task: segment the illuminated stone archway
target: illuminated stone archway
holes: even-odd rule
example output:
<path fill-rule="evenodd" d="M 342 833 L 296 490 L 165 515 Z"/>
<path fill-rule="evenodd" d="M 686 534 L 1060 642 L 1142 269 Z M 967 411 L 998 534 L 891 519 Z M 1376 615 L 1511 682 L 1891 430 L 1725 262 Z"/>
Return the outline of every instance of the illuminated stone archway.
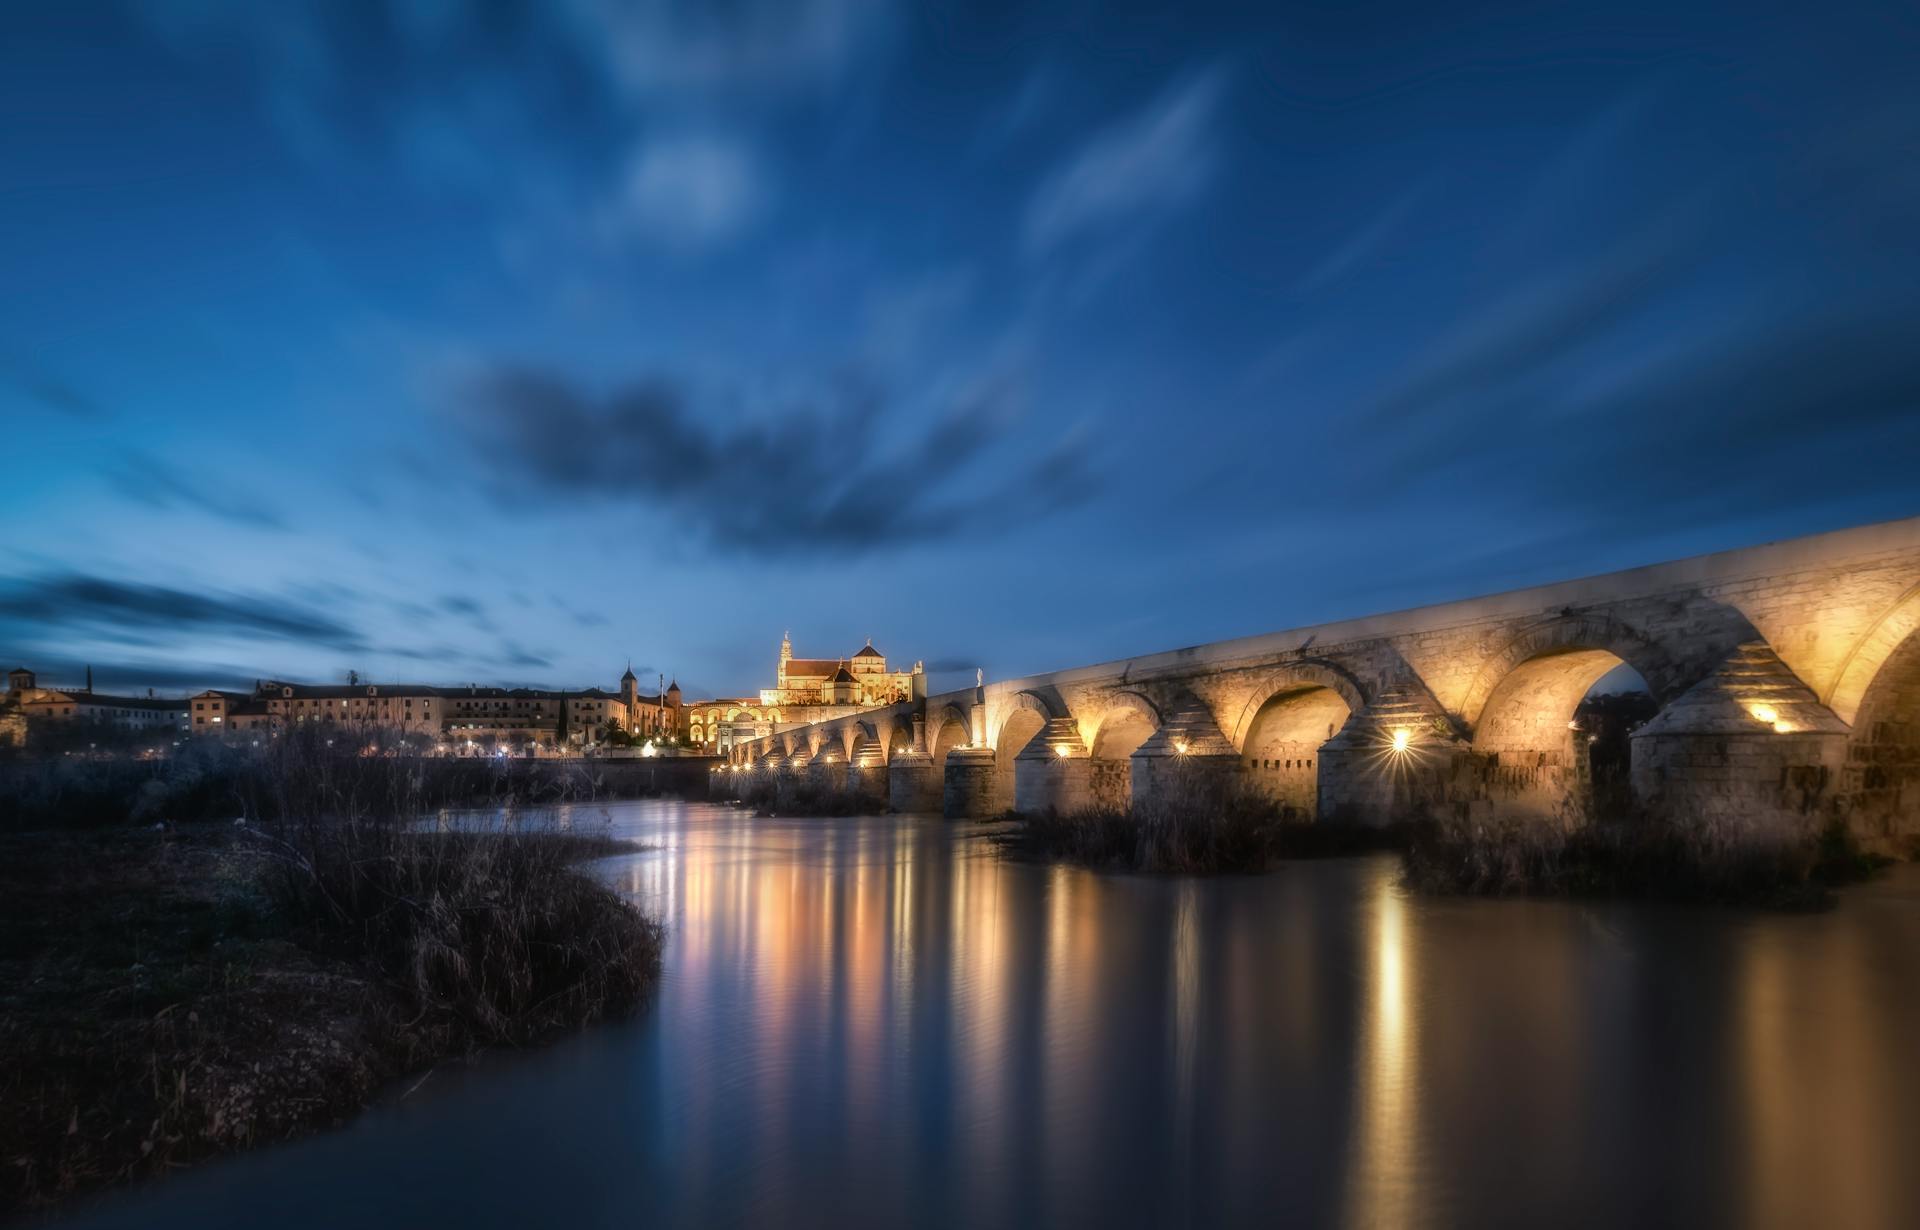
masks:
<path fill-rule="evenodd" d="M 1000 811 L 1011 809 L 1014 805 L 1019 767 L 1017 761 L 1019 755 L 1056 715 L 1044 699 L 1030 692 L 1020 692 L 1010 699 L 1010 707 L 1001 720 L 994 744 L 995 757 L 994 808 Z"/>
<path fill-rule="evenodd" d="M 1094 806 L 1104 808 L 1126 808 L 1131 796 L 1131 756 L 1161 725 L 1161 716 L 1157 709 L 1146 697 L 1134 692 L 1121 692 L 1111 695 L 1092 738 L 1089 789 Z"/>
<path fill-rule="evenodd" d="M 970 726 L 966 715 L 953 705 L 949 704 L 929 716 L 929 750 L 936 768 L 944 769 L 948 755 L 953 750 L 968 746 L 971 740 Z"/>
<path fill-rule="evenodd" d="M 1847 747 L 1842 788 L 1850 824 L 1859 836 L 1878 842 L 1900 842 L 1920 835 L 1920 631 L 1913 631 L 1883 657 L 1873 678 L 1862 688 Z"/>
<path fill-rule="evenodd" d="M 1317 818 L 1322 745 L 1339 733 L 1354 711 L 1343 695 L 1329 686 L 1307 683 L 1284 687 L 1269 697 L 1257 709 L 1246 730 L 1241 749 L 1249 785 L 1281 805 L 1291 816 Z"/>
<path fill-rule="evenodd" d="M 1494 818 L 1519 821 L 1555 821 L 1569 825 L 1585 822 L 1590 813 L 1594 795 L 1587 734 L 1576 727 L 1575 714 L 1581 702 L 1600 679 L 1624 663 L 1621 657 L 1606 648 L 1554 646 L 1514 664 L 1486 696 L 1473 729 L 1472 749 L 1482 777 L 1485 805 Z"/>

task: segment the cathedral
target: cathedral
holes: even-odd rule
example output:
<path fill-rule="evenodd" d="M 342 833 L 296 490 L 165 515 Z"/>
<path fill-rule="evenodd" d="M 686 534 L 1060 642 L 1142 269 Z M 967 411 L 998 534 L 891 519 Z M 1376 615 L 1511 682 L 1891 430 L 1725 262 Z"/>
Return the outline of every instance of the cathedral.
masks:
<path fill-rule="evenodd" d="M 910 699 L 914 694 L 913 677 L 924 670 L 918 662 L 910 672 L 888 672 L 885 656 L 869 642 L 849 658 L 833 659 L 794 658 L 790 636 L 782 634 L 775 687 L 760 690 L 762 705 L 785 707 L 826 705 L 831 706 L 848 705 L 863 708 L 887 705 Z"/>
<path fill-rule="evenodd" d="M 780 730 L 925 696 L 924 664 L 916 661 L 910 671 L 888 671 L 886 657 L 869 642 L 849 657 L 834 659 L 794 658 L 790 636 L 782 636 L 774 686 L 761 689 L 757 698 L 727 698 L 693 702 L 687 709 L 688 733 L 692 744 L 724 753 L 734 742 L 762 737 Z"/>

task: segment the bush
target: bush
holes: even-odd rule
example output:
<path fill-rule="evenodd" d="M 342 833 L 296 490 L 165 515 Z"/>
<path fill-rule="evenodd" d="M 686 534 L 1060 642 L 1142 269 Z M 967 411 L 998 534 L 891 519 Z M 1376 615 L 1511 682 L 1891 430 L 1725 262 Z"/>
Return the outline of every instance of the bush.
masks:
<path fill-rule="evenodd" d="M 404 804 L 425 810 L 458 806 L 540 806 L 596 797 L 602 787 L 596 771 L 577 764 L 494 757 L 442 758 L 418 756 L 406 741 L 385 731 L 310 727 L 291 730 L 254 746 L 237 746 L 213 740 L 187 740 L 169 756 L 149 760 L 72 757 L 19 758 L 0 762 L 0 830 L 88 827 L 113 824 L 248 819 L 270 822 L 292 814 L 309 799 L 339 797 L 356 806 L 370 806 L 385 798 L 390 812 Z"/>
<path fill-rule="evenodd" d="M 1020 816 L 1021 828 L 1006 839 L 1014 850 L 1032 855 L 1063 858 L 1101 868 L 1148 872 L 1203 873 L 1264 871 L 1282 859 L 1336 856 L 1392 847 L 1402 839 L 1398 829 L 1316 824 L 1265 796 L 1241 778 L 1194 774 L 1148 800 L 1122 808 L 1086 808 L 1069 813 Z"/>
<path fill-rule="evenodd" d="M 570 869 L 580 859 L 632 849 L 620 842 L 559 832 L 540 824 L 454 832 L 425 832 L 381 819 L 328 819 L 275 826 L 262 833 L 273 868 L 266 883 L 278 916 L 315 950 L 370 960 L 398 994 L 408 1044 L 421 1055 L 439 1055 L 474 1045 L 526 1043 L 633 1006 L 644 997 L 657 975 L 663 936 L 662 927 L 633 910 L 614 893 Z"/>
<path fill-rule="evenodd" d="M 439 832 L 419 820 L 451 780 L 441 763 L 382 757 L 299 738 L 265 756 L 239 756 L 211 748 L 144 779 L 121 811 L 192 806 L 271 817 L 265 824 L 74 828 L 0 837 L 0 1045 L 0 1206 L 44 1204 L 75 1191 L 167 1171 L 220 1152 L 285 1138 L 346 1117 L 398 1074 L 480 1046 L 525 1043 L 636 1007 L 655 985 L 664 930 L 609 890 L 570 869 L 579 859 L 633 849 L 626 842 L 556 829 L 540 810 L 481 827 Z M 58 765 L 47 800 L 69 806 L 76 792 L 134 780 L 123 765 Z M 491 774 L 493 765 L 454 763 L 459 773 Z"/>
<path fill-rule="evenodd" d="M 261 832 L 276 872 L 270 885 L 284 918 L 311 931 L 317 946 L 339 947 L 375 962 L 416 1010 L 447 1032 L 426 1048 L 437 1052 L 460 1042 L 525 1042 L 555 1027 L 596 1019 L 611 1008 L 635 1003 L 654 979 L 661 945 L 660 927 L 626 906 L 616 895 L 568 869 L 582 858 L 632 848 L 614 840 L 559 831 L 540 813 L 455 831 L 425 831 L 418 821 L 447 789 L 445 762 L 332 753 L 306 740 L 285 740 L 268 759 L 274 771 L 255 807 L 277 819 Z M 475 760 L 468 772 L 488 773 L 492 767 Z"/>
<path fill-rule="evenodd" d="M 1420 828 L 1404 854 L 1405 880 L 1412 888 L 1440 894 L 1609 897 L 1617 896 L 1762 905 L 1790 909 L 1820 908 L 1832 902 L 1831 886 L 1865 878 L 1888 861 L 1863 853 L 1847 829 L 1837 820 L 1809 839 L 1757 842 L 1745 828 L 1722 821 L 1703 819 L 1677 824 L 1645 820 L 1601 822 L 1572 827 L 1547 824 L 1448 822 Z"/>

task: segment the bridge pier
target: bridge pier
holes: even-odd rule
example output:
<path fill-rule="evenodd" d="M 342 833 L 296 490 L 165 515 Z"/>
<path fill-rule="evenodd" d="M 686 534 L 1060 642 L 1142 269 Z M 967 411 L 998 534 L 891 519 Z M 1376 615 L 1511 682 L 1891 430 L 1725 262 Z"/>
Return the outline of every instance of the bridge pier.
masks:
<path fill-rule="evenodd" d="M 1204 704 L 1190 698 L 1167 715 L 1159 727 L 1130 757 L 1131 807 L 1136 810 L 1203 797 L 1222 797 L 1245 777 L 1241 759 Z"/>
<path fill-rule="evenodd" d="M 810 761 L 807 772 L 807 784 L 814 792 L 838 794 L 845 790 L 848 765 L 843 754 L 836 748 L 829 749 L 823 746 Z"/>
<path fill-rule="evenodd" d="M 930 756 L 918 747 L 897 752 L 887 768 L 889 806 L 892 811 L 909 814 L 928 814 L 941 812 L 942 806 L 942 780 Z"/>
<path fill-rule="evenodd" d="M 1317 821 L 1374 827 L 1430 818 L 1442 810 L 1469 751 L 1446 718 L 1418 689 L 1402 683 L 1384 688 L 1365 709 L 1353 715 L 1341 730 L 1318 749 L 1319 771 L 1316 792 Z"/>
<path fill-rule="evenodd" d="M 992 748 L 971 746 L 952 749 L 948 754 L 945 766 L 942 799 L 942 815 L 948 819 L 984 818 L 996 814 L 997 774 L 996 758 Z"/>
<path fill-rule="evenodd" d="M 1090 758 L 1076 722 L 1068 716 L 1050 719 L 1014 758 L 1014 810 L 1026 815 L 1066 814 L 1086 808 L 1091 803 Z"/>
<path fill-rule="evenodd" d="M 853 796 L 869 803 L 881 812 L 887 810 L 890 798 L 890 776 L 888 768 L 884 763 L 856 764 L 849 766 L 846 779 L 846 788 Z"/>
<path fill-rule="evenodd" d="M 811 753 L 803 742 L 798 750 L 788 756 L 784 765 L 774 774 L 774 803 L 777 810 L 792 810 L 803 788 L 807 782 L 810 769 Z"/>
<path fill-rule="evenodd" d="M 1715 670 L 1632 735 L 1631 780 L 1636 803 L 1651 816 L 1682 826 L 1725 826 L 1742 835 L 1776 842 L 1810 835 L 1835 808 L 1849 728 L 1762 643 L 1743 644 Z"/>

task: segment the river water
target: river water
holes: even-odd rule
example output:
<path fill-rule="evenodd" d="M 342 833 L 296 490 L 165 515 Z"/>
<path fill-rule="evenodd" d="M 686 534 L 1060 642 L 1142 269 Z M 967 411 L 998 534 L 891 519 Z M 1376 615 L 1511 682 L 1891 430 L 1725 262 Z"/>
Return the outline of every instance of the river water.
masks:
<path fill-rule="evenodd" d="M 1425 899 L 1402 892 L 1391 856 L 1298 863 L 1264 877 L 1167 880 L 1011 861 L 982 830 L 920 817 L 758 821 L 719 806 L 650 801 L 577 808 L 569 820 L 652 844 L 590 869 L 672 925 L 662 990 L 644 1014 L 541 1050 L 448 1067 L 342 1130 L 213 1165 L 85 1208 L 70 1224 L 107 1227 L 656 1226 L 1588 1225 L 1920 1226 L 1920 868 L 1904 866 L 1819 916 L 1777 916 L 1702 908 Z"/>

